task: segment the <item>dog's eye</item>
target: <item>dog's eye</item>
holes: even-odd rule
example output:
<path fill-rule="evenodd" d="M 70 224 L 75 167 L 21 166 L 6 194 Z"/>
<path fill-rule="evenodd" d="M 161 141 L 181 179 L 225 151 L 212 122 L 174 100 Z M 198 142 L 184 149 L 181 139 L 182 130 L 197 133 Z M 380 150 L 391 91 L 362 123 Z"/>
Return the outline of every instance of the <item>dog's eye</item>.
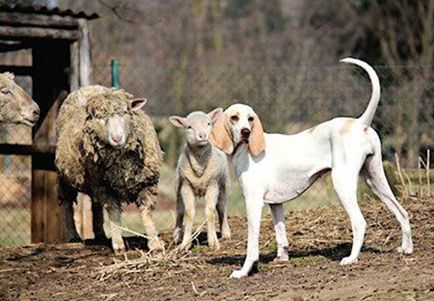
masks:
<path fill-rule="evenodd" d="M 255 117 L 249 117 L 248 120 L 249 122 L 253 122 L 254 118 Z"/>
<path fill-rule="evenodd" d="M 236 122 L 240 119 L 239 118 L 237 115 L 233 115 L 232 117 L 231 115 L 231 120 L 235 122 Z"/>
<path fill-rule="evenodd" d="M 208 126 L 211 126 L 211 123 L 209 121 Z"/>
<path fill-rule="evenodd" d="M 192 126 L 188 125 L 190 126 L 187 126 L 187 129 L 192 129 Z"/>

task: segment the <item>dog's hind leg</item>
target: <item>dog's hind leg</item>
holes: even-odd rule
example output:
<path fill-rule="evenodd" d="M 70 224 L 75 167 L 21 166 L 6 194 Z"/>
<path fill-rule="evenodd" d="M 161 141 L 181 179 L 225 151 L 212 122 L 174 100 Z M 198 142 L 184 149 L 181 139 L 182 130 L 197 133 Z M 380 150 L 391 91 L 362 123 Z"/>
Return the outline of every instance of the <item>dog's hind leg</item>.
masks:
<path fill-rule="evenodd" d="M 272 216 L 276 234 L 277 250 L 277 256 L 274 261 L 288 261 L 288 243 L 285 226 L 284 219 L 283 204 L 270 204 L 270 208 L 272 213 Z"/>
<path fill-rule="evenodd" d="M 397 201 L 389 185 L 384 172 L 380 150 L 372 156 L 368 158 L 361 173 L 363 178 L 371 189 L 395 216 L 399 223 L 402 231 L 402 245 L 398 249 L 399 252 L 406 254 L 411 254 L 413 250 L 413 246 L 411 234 L 411 230 L 408 213 L 406 211 Z"/>
<path fill-rule="evenodd" d="M 334 144 L 332 170 L 331 174 L 334 188 L 342 204 L 350 219 L 352 228 L 353 238 L 352 250 L 350 256 L 343 258 L 340 263 L 342 265 L 356 263 L 363 243 L 366 226 L 366 222 L 359 207 L 357 199 L 357 186 L 359 173 L 362 165 L 365 160 L 365 156 L 362 148 L 356 148 L 355 145 L 360 145 L 360 142 L 356 139 L 343 138 L 346 140 L 340 139 L 335 139 Z"/>
<path fill-rule="evenodd" d="M 332 178 L 335 190 L 340 200 L 350 219 L 353 233 L 353 242 L 350 256 L 342 259 L 340 263 L 342 265 L 356 263 L 363 243 L 366 226 L 366 222 L 360 209 L 357 200 L 357 184 L 358 174 L 353 172 L 351 175 L 346 170 L 332 170 Z"/>

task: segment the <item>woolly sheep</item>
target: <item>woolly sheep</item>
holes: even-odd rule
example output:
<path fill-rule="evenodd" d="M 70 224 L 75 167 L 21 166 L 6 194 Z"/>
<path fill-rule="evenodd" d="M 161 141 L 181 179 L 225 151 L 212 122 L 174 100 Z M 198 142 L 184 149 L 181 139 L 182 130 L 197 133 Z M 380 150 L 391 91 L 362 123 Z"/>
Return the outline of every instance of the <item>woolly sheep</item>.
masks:
<path fill-rule="evenodd" d="M 226 193 L 228 192 L 230 180 L 229 169 L 226 155 L 221 151 L 210 143 L 208 139 L 210 133 L 212 129 L 212 123 L 216 121 L 222 112 L 222 108 L 218 108 L 207 114 L 197 111 L 189 114 L 186 118 L 172 115 L 169 119 L 174 126 L 185 129 L 186 143 L 179 157 L 176 174 L 176 183 L 177 207 L 176 226 L 174 234 L 174 238 L 177 243 L 181 243 L 182 227 L 184 221 L 184 231 L 181 246 L 182 250 L 190 248 L 193 222 L 195 213 L 195 197 L 204 197 L 206 204 L 207 237 L 209 246 L 218 249 L 220 245 L 217 238 L 215 226 L 215 211 L 217 208 L 222 237 L 229 239 L 231 234 L 227 218 Z"/>
<path fill-rule="evenodd" d="M 31 127 L 35 125 L 39 118 L 40 110 L 38 106 L 26 92 L 14 82 L 14 74 L 6 72 L 7 73 L 0 73 L 0 124 L 23 124 Z"/>
<path fill-rule="evenodd" d="M 73 217 L 73 204 L 79 191 L 88 195 L 92 198 L 93 224 L 96 240 L 105 239 L 102 210 L 103 206 L 107 209 L 111 227 L 113 248 L 116 253 L 124 251 L 125 247 L 122 237 L 122 231 L 119 227 L 121 220 L 120 216 L 122 203 L 135 203 L 140 207 L 150 250 L 163 248 L 151 217 L 162 160 L 162 154 L 156 134 L 151 121 L 141 109 L 146 103 L 145 99 L 134 99 L 132 95 L 122 90 L 114 90 L 100 86 L 89 86 L 71 93 L 62 104 L 56 123 L 58 138 L 55 162 L 60 176 L 59 197 L 64 206 L 68 234 L 70 241 L 81 241 L 75 227 Z"/>

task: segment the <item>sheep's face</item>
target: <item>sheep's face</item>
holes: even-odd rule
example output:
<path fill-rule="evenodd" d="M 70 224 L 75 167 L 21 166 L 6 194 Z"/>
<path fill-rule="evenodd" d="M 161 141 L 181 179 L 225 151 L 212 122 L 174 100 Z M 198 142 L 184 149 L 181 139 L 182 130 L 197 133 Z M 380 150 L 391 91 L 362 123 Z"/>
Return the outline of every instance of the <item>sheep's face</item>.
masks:
<path fill-rule="evenodd" d="M 0 73 L 0 123 L 9 124 L 23 124 L 31 127 L 35 125 L 39 118 L 40 110 L 38 106 L 24 90 L 14 82 L 14 76 L 10 73 Z"/>
<path fill-rule="evenodd" d="M 180 128 L 184 128 L 185 132 L 186 140 L 189 145 L 199 147 L 205 146 L 209 144 L 209 136 L 212 130 L 213 124 L 219 117 L 223 110 L 220 108 L 218 108 L 207 114 L 203 112 L 198 111 L 190 113 L 187 117 L 171 116 L 169 119 L 171 123 L 175 126 Z"/>
<path fill-rule="evenodd" d="M 104 97 L 104 100 L 97 98 L 90 99 L 87 105 L 87 109 L 88 117 L 86 122 L 88 127 L 95 133 L 99 141 L 100 141 L 115 148 L 121 148 L 126 144 L 130 131 L 131 116 L 133 111 L 140 110 L 146 103 L 146 99 L 141 98 L 133 99 L 120 99 L 113 97 Z"/>

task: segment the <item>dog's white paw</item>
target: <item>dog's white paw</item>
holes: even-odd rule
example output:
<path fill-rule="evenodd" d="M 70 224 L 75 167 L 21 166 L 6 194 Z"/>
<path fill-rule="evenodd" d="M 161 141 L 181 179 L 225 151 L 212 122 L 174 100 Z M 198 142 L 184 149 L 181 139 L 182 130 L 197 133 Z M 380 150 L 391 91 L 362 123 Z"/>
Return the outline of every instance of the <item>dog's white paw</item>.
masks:
<path fill-rule="evenodd" d="M 358 260 L 359 259 L 350 257 L 346 257 L 344 258 L 340 261 L 340 265 L 347 265 L 354 264 L 358 262 Z"/>
<path fill-rule="evenodd" d="M 289 261 L 289 258 L 287 252 L 286 254 L 282 254 L 275 257 L 273 261 L 276 262 L 285 262 Z"/>
<path fill-rule="evenodd" d="M 235 278 L 237 279 L 248 276 L 249 275 L 242 270 L 235 270 L 235 272 L 234 270 L 230 276 L 230 278 Z"/>
<path fill-rule="evenodd" d="M 411 246 L 400 246 L 402 247 L 398 247 L 397 250 L 399 253 L 409 255 L 407 254 L 411 254 L 413 251 L 413 247 Z"/>
<path fill-rule="evenodd" d="M 288 249 L 286 246 L 278 249 L 276 258 L 274 260 L 275 262 L 280 261 L 280 262 L 284 262 L 289 260 Z"/>

